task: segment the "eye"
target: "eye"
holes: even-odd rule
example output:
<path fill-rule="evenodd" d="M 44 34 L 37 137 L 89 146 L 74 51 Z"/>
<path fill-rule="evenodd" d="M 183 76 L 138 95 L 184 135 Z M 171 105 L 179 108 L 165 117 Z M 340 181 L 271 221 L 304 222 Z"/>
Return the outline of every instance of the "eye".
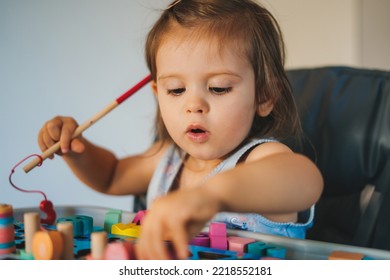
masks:
<path fill-rule="evenodd" d="M 185 92 L 186 89 L 184 88 L 177 88 L 175 89 L 169 89 L 168 88 L 167 93 L 175 96 L 178 96 Z"/>
<path fill-rule="evenodd" d="M 209 90 L 213 93 L 218 94 L 216 95 L 220 95 L 228 93 L 232 90 L 232 87 L 210 87 Z"/>

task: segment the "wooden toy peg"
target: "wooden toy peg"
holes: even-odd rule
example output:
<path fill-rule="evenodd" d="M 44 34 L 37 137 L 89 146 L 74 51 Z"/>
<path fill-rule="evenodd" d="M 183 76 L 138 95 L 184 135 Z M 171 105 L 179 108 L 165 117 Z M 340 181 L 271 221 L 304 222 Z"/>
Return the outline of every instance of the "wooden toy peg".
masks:
<path fill-rule="evenodd" d="M 104 259 L 104 253 L 108 242 L 107 233 L 103 231 L 99 232 L 93 232 L 91 235 L 91 256 L 90 254 L 91 259 L 96 260 L 100 260 Z"/>
<path fill-rule="evenodd" d="M 70 260 L 74 259 L 74 251 L 73 253 L 74 247 L 74 240 L 73 227 L 73 223 L 71 222 L 62 222 L 57 224 L 57 231 L 61 233 L 63 238 L 63 244 L 64 244 L 63 248 L 63 252 L 61 258 L 62 259 L 66 260 Z"/>
<path fill-rule="evenodd" d="M 34 234 L 40 230 L 40 217 L 38 212 L 28 212 L 24 214 L 24 219 L 25 249 L 26 253 L 32 254 L 32 242 Z"/>

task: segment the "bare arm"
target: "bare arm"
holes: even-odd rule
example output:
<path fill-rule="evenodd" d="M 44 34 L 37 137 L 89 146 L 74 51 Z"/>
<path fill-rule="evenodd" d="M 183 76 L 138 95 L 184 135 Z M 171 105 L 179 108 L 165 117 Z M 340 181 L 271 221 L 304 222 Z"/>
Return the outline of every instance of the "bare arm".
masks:
<path fill-rule="evenodd" d="M 117 159 L 115 155 L 110 151 L 93 144 L 81 136 L 72 140 L 73 133 L 78 125 L 73 118 L 59 116 L 47 122 L 40 131 L 38 138 L 38 142 L 42 152 L 58 141 L 60 142 L 61 151 L 59 153 L 66 162 L 74 174 L 84 183 L 93 189 L 100 192 L 114 195 L 129 194 L 136 194 L 145 193 L 149 182 L 156 166 L 165 149 L 160 142 L 155 144 L 145 152 L 138 155 L 130 156 L 123 159 Z"/>
<path fill-rule="evenodd" d="M 160 143 L 156 143 L 145 152 L 141 154 L 131 156 L 121 159 L 117 159 L 110 151 L 94 145 L 87 141 L 83 140 L 85 147 L 84 152 L 79 154 L 75 153 L 64 155 L 63 157 L 75 175 L 82 181 L 93 189 L 100 192 L 114 195 L 141 194 L 146 192 L 149 183 L 157 164 L 165 149 Z"/>
<path fill-rule="evenodd" d="M 250 156 L 244 164 L 240 164 L 235 168 L 212 178 L 203 186 L 218 202 L 220 211 L 251 212 L 265 214 L 279 214 L 295 212 L 307 209 L 317 201 L 322 191 L 323 185 L 322 177 L 318 169 L 311 160 L 302 155 L 294 153 L 280 144 L 274 143 L 268 143 L 260 146 L 252 152 Z"/>

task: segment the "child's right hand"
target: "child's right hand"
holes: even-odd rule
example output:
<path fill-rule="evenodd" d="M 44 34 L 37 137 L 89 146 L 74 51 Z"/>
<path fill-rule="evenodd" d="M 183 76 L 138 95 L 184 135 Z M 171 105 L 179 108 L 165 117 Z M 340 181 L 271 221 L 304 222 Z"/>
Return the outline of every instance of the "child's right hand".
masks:
<path fill-rule="evenodd" d="M 67 154 L 69 151 L 77 153 L 81 153 L 84 151 L 85 147 L 81 140 L 81 136 L 74 139 L 71 138 L 79 124 L 71 117 L 58 116 L 46 122 L 40 130 L 38 137 L 38 143 L 40 148 L 42 152 L 46 150 L 57 142 L 60 141 L 60 150 L 56 153 L 59 155 Z M 53 156 L 49 157 L 53 159 Z"/>

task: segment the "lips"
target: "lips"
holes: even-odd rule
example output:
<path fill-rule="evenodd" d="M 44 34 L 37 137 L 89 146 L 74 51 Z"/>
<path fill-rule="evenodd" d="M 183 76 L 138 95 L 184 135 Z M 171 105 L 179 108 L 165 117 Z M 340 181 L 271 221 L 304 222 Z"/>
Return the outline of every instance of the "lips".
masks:
<path fill-rule="evenodd" d="M 206 129 L 199 125 L 191 125 L 187 128 L 186 133 L 187 137 L 192 141 L 197 143 L 201 143 L 206 142 L 209 138 L 210 134 Z"/>

